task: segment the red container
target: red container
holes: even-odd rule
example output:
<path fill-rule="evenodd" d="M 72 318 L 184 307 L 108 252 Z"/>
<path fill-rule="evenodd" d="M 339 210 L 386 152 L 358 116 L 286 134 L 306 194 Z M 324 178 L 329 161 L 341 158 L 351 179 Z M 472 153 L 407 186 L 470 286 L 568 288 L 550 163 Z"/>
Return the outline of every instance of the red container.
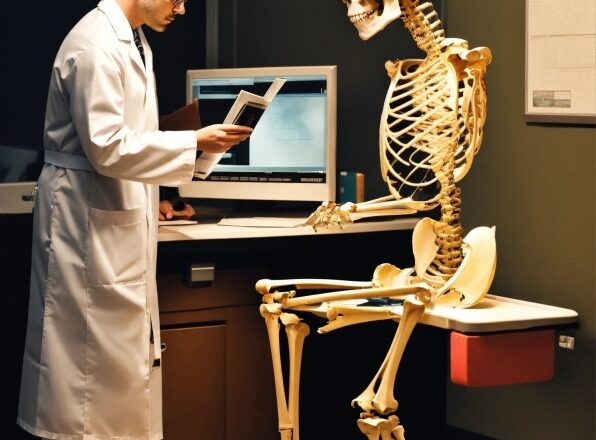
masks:
<path fill-rule="evenodd" d="M 456 384 L 471 387 L 483 387 L 547 381 L 554 377 L 554 362 L 555 340 L 554 329 L 540 330 L 477 335 L 470 335 L 453 331 L 450 338 L 450 359 L 451 381 Z"/>

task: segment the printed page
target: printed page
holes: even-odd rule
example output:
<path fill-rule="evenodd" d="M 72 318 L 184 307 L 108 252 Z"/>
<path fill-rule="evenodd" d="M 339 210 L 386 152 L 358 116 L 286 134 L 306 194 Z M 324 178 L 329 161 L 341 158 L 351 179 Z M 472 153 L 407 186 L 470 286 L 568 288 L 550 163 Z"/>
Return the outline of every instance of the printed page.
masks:
<path fill-rule="evenodd" d="M 286 78 L 276 78 L 272 83 L 264 96 L 260 96 L 241 90 L 229 111 L 223 123 L 228 124 L 233 124 L 250 126 L 254 129 L 263 113 L 274 98 L 285 82 Z M 204 179 L 209 175 L 220 160 L 224 153 L 203 153 L 196 159 L 194 176 L 199 178 Z"/>
<path fill-rule="evenodd" d="M 528 0 L 527 59 L 527 73 L 526 112 L 541 115 L 557 114 L 594 116 L 596 112 L 596 2 L 592 0 L 578 0 L 563 2 L 556 0 Z"/>

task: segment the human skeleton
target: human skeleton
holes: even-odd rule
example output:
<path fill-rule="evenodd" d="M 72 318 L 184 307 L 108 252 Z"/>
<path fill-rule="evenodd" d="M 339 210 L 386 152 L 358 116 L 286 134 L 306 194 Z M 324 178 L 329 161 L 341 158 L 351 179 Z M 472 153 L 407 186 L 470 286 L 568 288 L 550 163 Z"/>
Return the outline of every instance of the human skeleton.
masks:
<path fill-rule="evenodd" d="M 347 6 L 349 18 L 365 41 L 400 16 L 420 49 L 426 53 L 426 59 L 386 62 L 386 68 L 391 80 L 381 118 L 379 142 L 382 174 L 391 194 L 385 197 L 357 204 L 324 203 L 309 219 L 314 228 L 343 225 L 350 221 L 352 213 L 396 215 L 441 208 L 440 220 L 424 218 L 414 228 L 412 239 L 415 267 L 402 270 L 386 262 L 378 266 L 369 282 L 319 279 L 258 280 L 256 290 L 264 296 L 260 311 L 266 322 L 272 355 L 281 440 L 299 440 L 298 395 L 302 347 L 310 329 L 297 315 L 288 311 L 308 312 L 327 319 L 328 323 L 317 331 L 323 333 L 354 324 L 387 319 L 399 321 L 398 329 L 380 369 L 366 389 L 351 402 L 363 410 L 358 421 L 359 428 L 369 439 L 404 440 L 404 430 L 396 416 L 397 402 L 393 394 L 397 371 L 407 342 L 415 326 L 427 309 L 446 307 L 468 308 L 481 301 L 491 285 L 496 265 L 495 228 L 477 227 L 463 237 L 460 221 L 460 191 L 456 184 L 467 173 L 480 146 L 486 114 L 486 94 L 484 75 L 491 58 L 490 49 L 482 47 L 469 50 L 466 40 L 447 39 L 432 3 L 419 4 L 419 0 L 342 0 Z M 286 327 L 289 350 L 289 387 L 287 399 L 281 364 L 279 321 Z M 378 308 L 366 303 L 373 298 L 389 298 L 389 304 Z M 316 290 L 322 292 L 304 296 L 296 296 L 299 290 Z"/>

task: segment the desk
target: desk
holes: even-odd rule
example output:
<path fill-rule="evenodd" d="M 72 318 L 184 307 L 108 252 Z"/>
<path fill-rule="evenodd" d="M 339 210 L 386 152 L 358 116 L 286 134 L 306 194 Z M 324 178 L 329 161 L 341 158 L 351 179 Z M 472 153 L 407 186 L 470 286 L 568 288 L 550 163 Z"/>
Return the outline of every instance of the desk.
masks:
<path fill-rule="evenodd" d="M 400 218 L 386 221 L 371 221 L 349 224 L 343 229 L 320 229 L 317 233 L 309 226 L 286 228 L 253 228 L 207 224 L 159 227 L 158 280 L 160 299 L 162 337 L 168 347 L 164 354 L 164 424 L 168 440 L 185 440 L 189 438 L 278 440 L 277 421 L 270 355 L 266 330 L 258 311 L 260 296 L 253 290 L 257 279 L 314 278 L 369 280 L 377 264 L 389 262 L 401 268 L 412 267 L 411 232 L 418 218 Z M 413 438 L 437 438 L 442 420 L 439 416 L 431 427 L 423 414 L 445 414 L 445 373 L 449 368 L 447 361 L 450 331 L 483 333 L 507 332 L 574 323 L 578 320 L 575 311 L 490 295 L 473 309 L 437 309 L 427 311 L 414 333 L 398 377 L 398 398 L 405 403 L 399 412 Z M 343 329 L 328 335 L 310 335 L 304 352 L 301 428 L 304 437 L 309 438 L 309 429 L 322 429 L 318 424 L 321 408 L 336 407 L 328 438 L 357 438 L 361 435 L 355 426 L 356 413 L 348 402 L 360 392 L 386 352 L 395 329 L 395 322 L 376 322 Z M 183 278 L 188 263 L 210 263 L 216 268 L 214 282 L 190 287 Z M 305 317 L 313 329 L 325 323 L 318 317 Z M 433 399 L 421 401 L 419 395 L 432 395 Z M 365 349 L 354 340 L 367 340 Z M 333 383 L 344 385 L 329 387 L 330 375 Z M 426 378 L 423 384 L 416 380 L 420 376 Z"/>
<path fill-rule="evenodd" d="M 420 219 L 416 218 L 399 218 L 385 221 L 364 221 L 348 224 L 343 229 L 335 228 L 321 228 L 316 231 L 309 225 L 290 227 L 254 227 L 232 226 L 223 226 L 216 223 L 206 223 L 193 225 L 171 226 L 159 226 L 159 242 L 198 240 L 230 240 L 254 238 L 288 237 L 349 234 L 394 231 L 411 231 Z"/>

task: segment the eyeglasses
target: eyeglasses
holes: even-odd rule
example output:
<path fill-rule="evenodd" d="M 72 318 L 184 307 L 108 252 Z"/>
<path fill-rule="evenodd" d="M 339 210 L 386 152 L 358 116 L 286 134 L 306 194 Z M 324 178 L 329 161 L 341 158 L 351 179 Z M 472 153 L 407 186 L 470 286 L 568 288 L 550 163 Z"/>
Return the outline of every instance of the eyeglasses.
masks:
<path fill-rule="evenodd" d="M 187 0 L 173 0 L 173 5 L 176 9 L 177 8 L 183 4 L 186 4 L 187 2 Z"/>

